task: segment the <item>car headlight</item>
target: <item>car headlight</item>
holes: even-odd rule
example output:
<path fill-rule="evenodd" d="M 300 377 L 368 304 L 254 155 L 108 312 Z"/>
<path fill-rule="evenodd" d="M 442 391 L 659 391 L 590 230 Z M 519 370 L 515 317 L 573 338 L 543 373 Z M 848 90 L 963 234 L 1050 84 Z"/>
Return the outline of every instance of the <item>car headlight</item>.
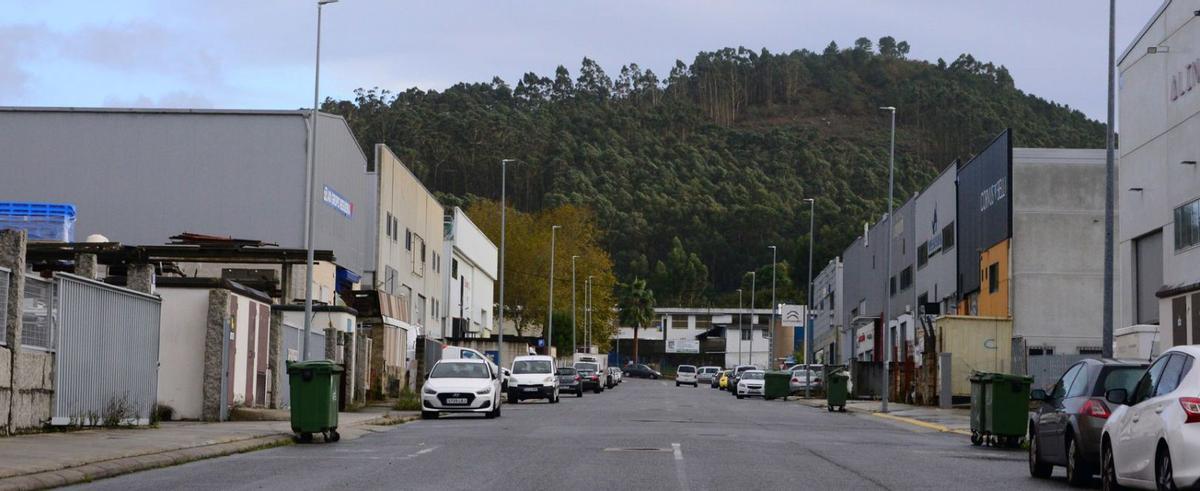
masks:
<path fill-rule="evenodd" d="M 423 388 L 423 393 L 429 395 L 436 395 L 437 391 L 427 386 Z"/>
<path fill-rule="evenodd" d="M 484 388 L 476 391 L 475 393 L 479 395 L 486 395 L 491 393 L 492 391 L 492 386 L 488 386 Z"/>
<path fill-rule="evenodd" d="M 546 377 L 543 382 L 547 384 L 552 384 L 556 379 L 555 377 L 551 376 L 550 377 Z"/>

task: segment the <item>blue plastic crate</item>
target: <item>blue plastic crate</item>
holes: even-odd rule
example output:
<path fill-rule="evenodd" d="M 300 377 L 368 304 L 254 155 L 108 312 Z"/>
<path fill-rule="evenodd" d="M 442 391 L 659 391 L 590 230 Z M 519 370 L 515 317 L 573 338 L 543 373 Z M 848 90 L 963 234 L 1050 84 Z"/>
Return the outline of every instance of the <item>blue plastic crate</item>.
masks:
<path fill-rule="evenodd" d="M 0 229 L 21 229 L 27 232 L 29 241 L 60 241 L 69 242 L 73 241 L 73 229 L 76 219 L 76 209 L 74 205 L 68 204 L 40 203 L 6 202 L 0 202 Z"/>

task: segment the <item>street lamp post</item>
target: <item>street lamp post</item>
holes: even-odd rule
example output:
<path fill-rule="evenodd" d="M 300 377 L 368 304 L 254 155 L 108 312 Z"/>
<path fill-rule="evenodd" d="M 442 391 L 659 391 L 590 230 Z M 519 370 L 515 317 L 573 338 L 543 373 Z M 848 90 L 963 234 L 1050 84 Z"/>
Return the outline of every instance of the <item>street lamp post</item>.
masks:
<path fill-rule="evenodd" d="M 895 148 L 895 127 L 896 107 L 888 106 L 879 109 L 891 112 L 891 127 L 888 192 L 888 209 L 885 232 L 887 237 L 886 244 L 886 256 L 884 274 L 884 308 L 882 318 L 884 341 L 884 366 L 883 389 L 881 400 L 881 412 L 887 413 L 890 390 L 891 335 L 890 330 L 890 280 L 892 257 L 892 236 L 894 184 Z"/>
<path fill-rule="evenodd" d="M 592 302 L 593 276 L 589 275 L 587 278 L 587 288 L 585 296 L 585 310 L 586 314 L 585 319 L 585 349 L 587 353 L 591 354 L 592 332 L 592 327 L 593 309 Z"/>
<path fill-rule="evenodd" d="M 768 248 L 772 250 L 772 263 L 771 314 L 770 324 L 766 333 L 770 334 L 769 339 L 768 357 L 766 369 L 771 370 L 774 366 L 774 359 L 775 335 L 774 330 L 776 319 L 777 308 L 776 299 L 776 278 L 777 256 L 777 246 L 771 244 Z"/>
<path fill-rule="evenodd" d="M 1114 325 L 1113 313 L 1114 279 L 1114 247 L 1113 240 L 1115 225 L 1115 207 L 1114 189 L 1115 185 L 1114 124 L 1114 107 L 1115 103 L 1114 80 L 1115 50 L 1115 0 L 1110 0 L 1108 63 L 1106 67 L 1107 75 L 1107 85 L 1106 160 L 1105 210 L 1105 233 L 1103 285 L 1102 338 L 1102 357 L 1109 358 L 1113 357 Z"/>
<path fill-rule="evenodd" d="M 743 308 L 743 289 L 738 287 L 737 292 L 739 296 L 738 321 L 739 331 L 738 354 L 738 365 L 742 364 L 742 344 L 741 334 L 744 327 L 744 319 L 742 310 Z"/>
<path fill-rule="evenodd" d="M 502 178 L 501 182 L 502 186 L 501 207 L 502 212 L 499 257 L 499 280 L 500 284 L 499 293 L 499 328 L 497 358 L 497 364 L 503 368 L 504 336 L 504 311 L 505 307 L 504 300 L 505 270 L 506 234 L 506 167 L 508 163 L 517 161 L 514 159 L 502 159 L 501 163 L 502 171 Z"/>
<path fill-rule="evenodd" d="M 554 276 L 555 244 L 556 232 L 562 226 L 553 224 L 551 232 L 550 264 L 547 321 L 546 344 L 546 353 L 553 357 L 553 298 Z"/>
<path fill-rule="evenodd" d="M 813 290 L 812 267 L 813 269 L 813 255 L 815 231 L 814 226 L 815 204 L 815 199 L 809 198 L 804 199 L 810 204 L 810 238 L 808 264 L 808 305 L 806 306 L 805 343 L 805 365 L 811 365 L 813 353 L 812 346 L 813 335 L 812 330 L 814 324 L 812 310 L 815 297 Z M 810 398 L 811 394 L 811 370 L 806 369 L 806 375 L 805 398 Z"/>
<path fill-rule="evenodd" d="M 750 272 L 752 279 L 752 291 L 750 313 L 751 311 L 750 326 L 749 355 L 750 365 L 754 365 L 753 352 L 753 332 L 755 315 L 754 314 L 756 306 L 755 302 L 756 284 L 756 271 L 752 271 Z"/>
<path fill-rule="evenodd" d="M 318 116 L 320 68 L 320 43 L 322 10 L 325 4 L 334 3 L 339 0 L 318 0 L 317 5 L 318 9 L 317 16 L 315 69 L 314 82 L 313 103 L 310 120 L 310 134 L 306 167 L 306 189 L 304 237 L 306 252 L 305 272 L 304 331 L 304 337 L 302 343 L 302 360 L 309 360 L 309 339 L 312 329 L 313 305 L 313 265 L 315 253 L 313 235 L 313 203 L 315 192 L 315 181 L 317 122 Z"/>
<path fill-rule="evenodd" d="M 571 256 L 572 264 L 572 356 L 579 351 L 577 350 L 576 337 L 577 327 L 576 316 L 577 311 L 576 308 L 576 260 L 581 256 L 575 255 Z"/>

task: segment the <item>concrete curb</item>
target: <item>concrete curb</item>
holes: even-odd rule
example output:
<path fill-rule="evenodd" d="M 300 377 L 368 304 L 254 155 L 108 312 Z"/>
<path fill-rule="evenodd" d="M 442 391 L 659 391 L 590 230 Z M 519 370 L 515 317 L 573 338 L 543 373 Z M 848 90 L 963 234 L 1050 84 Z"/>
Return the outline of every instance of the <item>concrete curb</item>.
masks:
<path fill-rule="evenodd" d="M 99 461 L 57 470 L 20 475 L 0 479 L 0 491 L 20 491 L 44 489 L 83 483 L 130 473 L 192 462 L 212 458 L 288 445 L 293 442 L 293 435 L 289 433 L 280 433 L 272 435 L 247 437 L 243 439 L 229 439 L 204 445 Z M 377 425 L 393 425 L 417 420 L 418 416 L 389 416 L 385 415 L 346 425 L 344 428 Z"/>
<path fill-rule="evenodd" d="M 847 406 L 845 411 L 853 413 L 865 414 L 892 421 L 911 425 L 926 429 L 942 432 L 970 436 L 971 432 L 963 430 L 955 429 L 939 424 L 902 416 L 870 410 L 866 410 Z M 826 405 L 824 401 L 819 403 L 812 401 L 800 400 L 800 403 L 809 407 L 820 408 L 825 409 Z"/>

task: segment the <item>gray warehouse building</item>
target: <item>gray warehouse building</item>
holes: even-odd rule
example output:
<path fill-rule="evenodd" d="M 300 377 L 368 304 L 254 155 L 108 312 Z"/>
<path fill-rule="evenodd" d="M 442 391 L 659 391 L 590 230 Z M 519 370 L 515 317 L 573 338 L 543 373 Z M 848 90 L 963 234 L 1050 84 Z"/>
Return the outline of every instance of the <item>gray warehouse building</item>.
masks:
<path fill-rule="evenodd" d="M 0 200 L 72 203 L 78 208 L 75 237 L 99 233 L 114 241 L 130 244 L 162 244 L 183 231 L 265 240 L 290 248 L 303 248 L 305 188 L 310 112 L 302 111 L 34 108 L 0 108 L 0 165 L 5 175 L 0 181 Z M 360 275 L 372 266 L 371 247 L 375 239 L 376 179 L 369 171 L 369 161 L 341 116 L 320 114 L 318 131 L 314 212 L 315 248 L 333 250 L 339 266 Z"/>

